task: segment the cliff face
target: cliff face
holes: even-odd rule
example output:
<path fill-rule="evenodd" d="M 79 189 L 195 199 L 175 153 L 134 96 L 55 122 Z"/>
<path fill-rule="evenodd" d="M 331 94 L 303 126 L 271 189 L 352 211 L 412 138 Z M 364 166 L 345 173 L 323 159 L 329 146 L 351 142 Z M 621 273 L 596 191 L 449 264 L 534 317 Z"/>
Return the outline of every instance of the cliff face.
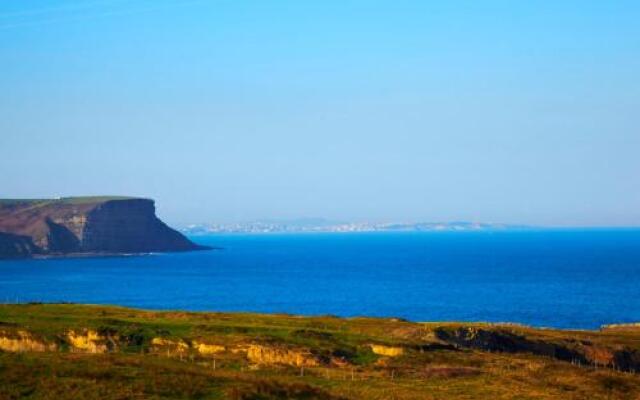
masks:
<path fill-rule="evenodd" d="M 148 199 L 132 198 L 68 198 L 56 200 L 0 200 L 0 258 L 17 257 L 27 257 L 34 254 L 107 253 L 126 253 L 199 250 L 207 248 L 195 244 L 178 232 L 170 228 L 156 217 L 154 202 Z"/>
<path fill-rule="evenodd" d="M 155 207 L 153 201 L 141 199 L 104 202 L 86 214 L 86 219 L 82 231 L 82 241 L 81 246 L 84 251 L 133 252 L 172 251 L 186 251 L 200 248 L 178 232 L 170 228 L 155 216 Z"/>
<path fill-rule="evenodd" d="M 0 232 L 0 258 L 26 258 L 37 252 L 37 250 L 30 237 L 10 234 Z"/>

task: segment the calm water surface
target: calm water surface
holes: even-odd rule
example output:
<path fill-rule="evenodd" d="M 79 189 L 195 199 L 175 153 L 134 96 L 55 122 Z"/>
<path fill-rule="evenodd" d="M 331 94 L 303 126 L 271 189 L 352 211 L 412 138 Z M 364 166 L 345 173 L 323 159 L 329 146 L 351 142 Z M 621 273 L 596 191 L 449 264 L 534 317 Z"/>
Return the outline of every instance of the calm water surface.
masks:
<path fill-rule="evenodd" d="M 280 312 L 303 314 L 394 316 L 420 321 L 464 320 L 469 321 L 511 321 L 539 326 L 594 328 L 606 323 L 640 321 L 640 230 L 561 230 L 555 231 L 333 234 L 241 235 L 219 235 L 193 238 L 196 242 L 224 247 L 214 251 L 123 257 L 5 261 L 0 262 L 0 302 L 30 301 L 114 304 L 154 309 Z"/>

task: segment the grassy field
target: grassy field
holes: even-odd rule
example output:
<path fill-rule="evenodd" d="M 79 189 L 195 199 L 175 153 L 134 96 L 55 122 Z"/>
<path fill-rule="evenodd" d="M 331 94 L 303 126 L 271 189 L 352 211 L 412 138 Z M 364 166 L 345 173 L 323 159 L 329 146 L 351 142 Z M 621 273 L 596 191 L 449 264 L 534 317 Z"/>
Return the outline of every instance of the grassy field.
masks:
<path fill-rule="evenodd" d="M 283 315 L 165 312 L 146 311 L 115 307 L 61 304 L 0 305 L 0 369 L 0 399 L 373 399 L 640 399 L 640 376 L 635 372 L 640 363 L 640 331 L 639 327 L 625 326 L 597 331 L 567 331 L 534 329 L 515 325 L 414 323 L 395 319 L 308 317 Z"/>

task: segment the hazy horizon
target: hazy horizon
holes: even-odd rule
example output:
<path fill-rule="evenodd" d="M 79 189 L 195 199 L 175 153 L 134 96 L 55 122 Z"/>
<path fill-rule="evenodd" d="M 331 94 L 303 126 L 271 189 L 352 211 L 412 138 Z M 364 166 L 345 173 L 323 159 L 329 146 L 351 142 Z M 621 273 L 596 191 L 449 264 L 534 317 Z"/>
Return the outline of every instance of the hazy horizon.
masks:
<path fill-rule="evenodd" d="M 171 224 L 319 217 L 347 221 L 466 221 L 545 226 L 640 226 L 640 156 L 640 79 L 640 3 L 583 1 L 520 3 L 500 1 L 423 2 L 419 1 L 149 1 L 97 0 L 78 3 L 66 0 L 32 0 L 0 4 L 0 198 L 31 198 L 112 194 L 155 198 L 159 216 Z"/>

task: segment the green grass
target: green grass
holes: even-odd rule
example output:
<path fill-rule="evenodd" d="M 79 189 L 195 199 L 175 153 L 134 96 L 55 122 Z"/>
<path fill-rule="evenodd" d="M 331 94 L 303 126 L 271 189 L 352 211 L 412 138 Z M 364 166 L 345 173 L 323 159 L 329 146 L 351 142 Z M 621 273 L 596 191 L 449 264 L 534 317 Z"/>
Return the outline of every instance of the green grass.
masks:
<path fill-rule="evenodd" d="M 137 197 L 121 196 L 82 196 L 80 197 L 64 197 L 56 199 L 0 199 L 0 207 L 13 207 L 18 205 L 23 206 L 43 206 L 53 204 L 57 204 L 82 205 L 87 204 L 100 203 L 108 201 L 123 200 L 142 199 Z"/>
<path fill-rule="evenodd" d="M 64 197 L 59 199 L 59 201 L 65 204 L 86 204 L 99 203 L 108 201 L 121 200 L 126 200 L 139 199 L 141 198 L 126 196 L 84 196 L 82 197 Z"/>
<path fill-rule="evenodd" d="M 0 305 L 0 336 L 10 337 L 20 331 L 28 331 L 36 338 L 62 344 L 57 352 L 0 353 L 0 399 L 228 399 L 467 399 L 482 398 L 505 399 L 640 399 L 640 375 L 611 369 L 576 365 L 549 357 L 522 352 L 506 353 L 447 347 L 433 335 L 436 330 L 469 327 L 491 331 L 508 331 L 532 341 L 577 346 L 583 342 L 609 349 L 640 350 L 640 329 L 589 331 L 569 331 L 486 324 L 421 324 L 391 319 L 319 317 L 241 313 L 193 313 L 176 311 L 158 312 L 115 307 L 66 304 L 27 304 L 23 305 Z M 321 361 L 318 366 L 301 368 L 293 365 L 273 363 L 254 364 L 241 349 L 256 344 L 275 349 L 309 352 Z M 117 351 L 105 354 L 74 353 L 65 336 L 68 330 L 91 329 L 118 337 Z M 153 348 L 152 339 L 159 337 L 180 340 L 188 344 L 197 341 L 227 346 L 227 351 L 211 356 L 199 354 L 192 347 L 185 353 L 166 354 Z M 369 346 L 371 342 L 404 347 L 405 353 L 397 358 L 374 355 Z M 441 347 L 428 347 L 440 343 Z"/>

